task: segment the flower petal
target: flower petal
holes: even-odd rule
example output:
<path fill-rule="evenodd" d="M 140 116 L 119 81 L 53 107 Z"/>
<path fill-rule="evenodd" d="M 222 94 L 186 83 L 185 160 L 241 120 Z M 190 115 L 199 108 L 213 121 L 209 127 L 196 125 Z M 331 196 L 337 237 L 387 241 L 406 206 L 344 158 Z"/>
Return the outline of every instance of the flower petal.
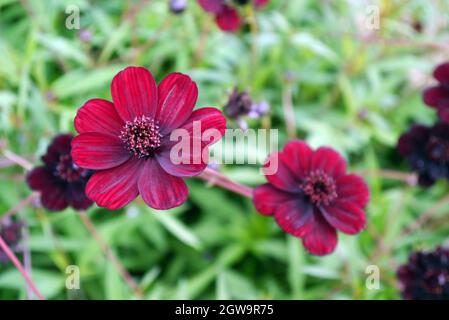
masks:
<path fill-rule="evenodd" d="M 268 4 L 269 0 L 253 0 L 253 3 L 256 8 L 260 8 Z"/>
<path fill-rule="evenodd" d="M 87 133 L 83 133 L 74 138 L 72 142 L 72 157 L 74 162 L 79 166 L 83 168 L 93 169 L 96 170 L 107 169 L 119 166 L 131 157 L 131 154 L 125 149 L 121 140 L 117 137 L 100 133 L 91 132 Z"/>
<path fill-rule="evenodd" d="M 124 124 L 123 120 L 120 117 L 115 109 L 113 103 L 103 99 L 93 99 L 86 102 L 78 111 L 74 121 L 75 128 L 78 133 L 93 132 L 97 132 L 119 136 Z"/>
<path fill-rule="evenodd" d="M 307 233 L 313 228 L 313 207 L 300 199 L 296 199 L 285 202 L 276 208 L 274 215 L 276 221 L 281 228 L 286 232 L 294 236 L 299 237 L 303 237 Z"/>
<path fill-rule="evenodd" d="M 55 137 L 52 141 L 50 145 L 48 146 L 46 154 L 42 156 L 42 160 L 46 165 L 51 166 L 56 166 L 59 162 L 61 155 L 69 155 L 71 150 L 71 142 L 74 137 L 70 134 L 60 134 Z"/>
<path fill-rule="evenodd" d="M 449 62 L 448 62 L 438 65 L 433 73 L 433 76 L 441 83 L 445 85 L 449 85 Z"/>
<path fill-rule="evenodd" d="M 198 94 L 198 90 L 196 85 L 189 76 L 179 73 L 171 73 L 161 81 L 158 87 L 158 107 L 156 115 L 156 119 L 161 129 L 162 134 L 169 132 L 173 129 L 177 128 L 185 122 L 189 118 L 196 103 Z"/>
<path fill-rule="evenodd" d="M 292 199 L 295 195 L 282 191 L 278 189 L 267 183 L 260 185 L 254 189 L 253 196 L 253 202 L 257 211 L 265 215 L 273 215 L 277 207 L 288 201 Z"/>
<path fill-rule="evenodd" d="M 223 9 L 224 5 L 224 1 L 222 0 L 198 0 L 198 1 L 200 5 L 206 12 L 217 13 L 221 11 Z"/>
<path fill-rule="evenodd" d="M 150 71 L 142 67 L 127 67 L 116 75 L 112 81 L 111 90 L 113 101 L 117 111 L 123 121 L 133 121 L 136 117 L 143 116 L 154 118 L 157 110 L 157 87 L 154 79 Z"/>
<path fill-rule="evenodd" d="M 41 196 L 40 200 L 43 207 L 51 211 L 62 211 L 68 207 L 68 202 L 66 196 L 66 190 L 64 186 L 55 182 L 51 183 L 51 181 L 41 192 Z"/>
<path fill-rule="evenodd" d="M 201 136 L 203 142 L 207 145 L 213 144 L 219 140 L 219 138 L 214 139 L 213 132 L 207 132 L 211 130 L 216 130 L 217 135 L 221 137 L 225 134 L 226 126 L 226 119 L 221 111 L 215 108 L 211 107 L 205 107 L 193 111 L 189 118 L 185 122 L 179 129 L 184 129 L 188 131 L 191 136 L 196 137 Z"/>
<path fill-rule="evenodd" d="M 80 183 L 76 183 L 68 186 L 66 196 L 70 205 L 75 209 L 78 210 L 84 210 L 90 207 L 93 203 L 93 201 L 88 198 L 85 192 L 85 185 Z"/>
<path fill-rule="evenodd" d="M 293 173 L 289 168 L 286 163 L 290 161 L 282 152 L 272 152 L 269 156 L 262 169 L 268 181 L 276 187 L 282 190 L 289 192 L 296 192 L 300 191 L 300 181 L 298 181 Z"/>
<path fill-rule="evenodd" d="M 365 181 L 359 176 L 355 174 L 348 174 L 337 179 L 336 183 L 337 185 L 337 189 L 338 201 L 348 202 L 352 202 L 358 205 L 359 207 L 364 208 L 369 200 L 369 189 Z"/>
<path fill-rule="evenodd" d="M 95 172 L 86 185 L 86 193 L 88 197 L 97 203 L 97 205 L 113 210 L 119 209 L 125 206 L 137 197 L 138 193 L 139 193 L 137 185 L 138 180 L 144 160 L 135 158 L 130 158 L 128 161 L 117 167 L 111 169 Z"/>
<path fill-rule="evenodd" d="M 313 215 L 313 223 L 310 224 L 313 226 L 302 238 L 304 246 L 308 252 L 314 255 L 322 256 L 328 254 L 332 253 L 335 249 L 337 244 L 337 236 L 336 229 L 331 226 L 321 215 L 322 214 L 316 212 Z"/>
<path fill-rule="evenodd" d="M 346 163 L 343 157 L 336 151 L 331 148 L 327 147 L 320 147 L 313 153 L 310 165 L 310 170 L 321 170 L 331 175 L 336 178 L 345 174 L 346 170 Z"/>
<path fill-rule="evenodd" d="M 353 203 L 345 202 L 338 202 L 332 206 L 320 209 L 325 219 L 335 228 L 345 233 L 350 234 L 356 234 L 360 232 L 365 227 L 366 223 L 366 216 L 364 211 L 360 207 Z"/>
<path fill-rule="evenodd" d="M 423 102 L 427 105 L 433 107 L 437 107 L 443 104 L 448 104 L 449 102 L 449 90 L 442 86 L 433 86 L 435 87 L 430 87 L 424 90 L 423 95 Z"/>
<path fill-rule="evenodd" d="M 47 186 L 49 182 L 55 179 L 54 175 L 46 168 L 46 167 L 42 166 L 41 167 L 37 167 L 28 173 L 26 179 L 27 183 L 31 190 L 38 191 L 42 190 L 43 189 Z"/>
<path fill-rule="evenodd" d="M 216 22 L 220 29 L 227 32 L 234 32 L 238 30 L 240 28 L 241 22 L 240 18 L 238 14 L 237 10 L 229 6 L 225 5 L 222 9 L 221 11 L 216 14 Z"/>
<path fill-rule="evenodd" d="M 165 172 L 156 160 L 150 159 L 145 161 L 145 165 L 138 181 L 138 187 L 141 195 L 146 204 L 155 209 L 164 210 L 179 206 L 180 205 L 185 202 L 188 196 L 188 189 L 183 179 L 178 177 L 173 176 Z"/>
<path fill-rule="evenodd" d="M 284 162 L 293 174 L 300 180 L 309 172 L 310 163 L 313 151 L 304 141 L 296 140 L 287 143 L 283 150 L 284 158 Z"/>

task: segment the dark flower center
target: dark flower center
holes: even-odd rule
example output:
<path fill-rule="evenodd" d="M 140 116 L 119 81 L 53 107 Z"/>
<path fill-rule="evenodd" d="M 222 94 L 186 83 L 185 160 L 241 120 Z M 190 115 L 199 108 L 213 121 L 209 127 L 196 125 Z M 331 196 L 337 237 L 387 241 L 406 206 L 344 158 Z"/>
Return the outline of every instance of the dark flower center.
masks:
<path fill-rule="evenodd" d="M 70 155 L 65 154 L 59 157 L 59 161 L 56 167 L 56 175 L 63 180 L 70 182 L 74 182 L 78 181 L 87 175 L 88 170 L 78 167 L 75 163 L 74 164 Z"/>
<path fill-rule="evenodd" d="M 337 197 L 336 185 L 334 179 L 326 173 L 320 170 L 316 170 L 309 173 L 309 175 L 305 178 L 300 186 L 304 193 L 310 200 L 313 204 L 318 205 L 328 205 L 332 203 Z"/>
<path fill-rule="evenodd" d="M 427 142 L 426 150 L 428 157 L 432 160 L 440 163 L 444 163 L 449 162 L 449 141 L 444 140 L 438 137 L 432 136 L 429 140 L 428 144 Z"/>
<path fill-rule="evenodd" d="M 148 117 L 143 116 L 141 117 L 136 117 L 133 122 L 127 121 L 121 132 L 120 137 L 124 143 L 127 150 L 128 150 L 136 156 L 140 158 L 145 158 L 154 156 L 154 152 L 160 147 L 162 135 L 159 132 L 159 127 L 154 120 Z"/>
<path fill-rule="evenodd" d="M 424 285 L 428 291 L 434 294 L 441 294 L 443 290 L 443 288 L 447 285 L 449 285 L 449 276 L 448 271 L 444 270 L 430 270 L 425 273 L 424 278 Z"/>

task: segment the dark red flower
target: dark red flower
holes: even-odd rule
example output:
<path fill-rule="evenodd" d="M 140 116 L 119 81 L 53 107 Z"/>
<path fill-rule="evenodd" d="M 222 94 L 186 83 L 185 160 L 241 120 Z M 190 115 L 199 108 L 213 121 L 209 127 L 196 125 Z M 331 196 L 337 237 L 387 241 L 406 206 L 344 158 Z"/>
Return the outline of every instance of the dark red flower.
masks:
<path fill-rule="evenodd" d="M 439 117 L 442 121 L 449 122 L 449 61 L 436 67 L 433 73 L 434 78 L 438 81 L 438 85 L 430 87 L 424 90 L 423 96 L 423 100 L 425 104 L 436 109 L 438 113 Z"/>
<path fill-rule="evenodd" d="M 23 222 L 18 221 L 18 222 L 14 221 L 10 219 L 6 219 L 0 222 L 0 236 L 5 242 L 11 250 L 16 251 L 19 249 L 19 245 L 22 237 L 22 232 Z M 5 252 L 0 248 L 0 264 L 6 264 L 9 260 L 9 259 Z"/>
<path fill-rule="evenodd" d="M 411 127 L 409 131 L 401 135 L 398 141 L 398 150 L 401 155 L 408 160 L 410 165 L 418 174 L 418 181 L 421 186 L 430 186 L 439 178 L 449 179 L 449 124 L 442 123 L 438 123 L 431 127 L 416 124 Z"/>
<path fill-rule="evenodd" d="M 430 252 L 415 252 L 410 255 L 408 262 L 400 267 L 397 272 L 400 287 L 403 298 L 409 300 L 445 300 L 449 299 L 449 250 L 440 247 L 435 250 Z"/>
<path fill-rule="evenodd" d="M 75 127 L 79 134 L 72 143 L 72 157 L 80 167 L 98 170 L 90 179 L 86 188 L 87 195 L 100 206 L 112 209 L 118 209 L 128 204 L 140 194 L 145 202 L 151 207 L 158 209 L 166 209 L 178 206 L 187 199 L 188 190 L 183 178 L 200 174 L 207 165 L 200 153 L 207 153 L 208 145 L 217 141 L 224 133 L 226 122 L 221 112 L 214 108 L 203 108 L 193 111 L 198 93 L 196 84 L 186 75 L 179 73 L 171 73 L 157 86 L 152 75 L 147 69 L 140 67 L 128 67 L 117 74 L 112 81 L 111 88 L 113 103 L 102 99 L 92 99 L 80 108 L 75 118 Z M 178 143 L 170 139 L 171 133 L 176 129 L 182 129 L 187 133 L 190 145 L 198 144 L 199 151 L 193 147 L 188 151 L 183 150 L 180 156 L 187 161 L 176 165 L 171 159 L 171 149 Z M 208 129 L 217 129 L 221 136 L 211 141 L 205 141 L 201 135 Z M 195 125 L 200 125 L 201 132 L 195 132 Z"/>
<path fill-rule="evenodd" d="M 27 176 L 27 183 L 31 189 L 40 192 L 42 206 L 49 210 L 56 211 L 63 210 L 69 206 L 73 207 L 74 209 L 81 210 L 87 209 L 93 202 L 86 197 L 85 190 L 86 183 L 92 173 L 92 171 L 81 168 L 73 163 L 71 155 L 71 142 L 74 137 L 70 134 L 62 134 L 55 137 L 42 158 L 44 165 L 33 169 Z"/>
<path fill-rule="evenodd" d="M 256 187 L 253 200 L 257 210 L 264 215 L 273 215 L 280 227 L 286 232 L 294 236 L 301 238 L 306 249 L 314 255 L 325 255 L 334 251 L 337 243 L 337 230 L 351 235 L 359 233 L 365 226 L 366 220 L 364 209 L 369 199 L 369 190 L 363 179 L 356 174 L 347 174 L 345 161 L 337 152 L 330 148 L 322 147 L 314 151 L 305 142 L 296 140 L 288 143 L 281 152 L 271 154 L 263 170 L 269 183 Z M 272 171 L 276 164 L 277 162 L 277 170 Z"/>

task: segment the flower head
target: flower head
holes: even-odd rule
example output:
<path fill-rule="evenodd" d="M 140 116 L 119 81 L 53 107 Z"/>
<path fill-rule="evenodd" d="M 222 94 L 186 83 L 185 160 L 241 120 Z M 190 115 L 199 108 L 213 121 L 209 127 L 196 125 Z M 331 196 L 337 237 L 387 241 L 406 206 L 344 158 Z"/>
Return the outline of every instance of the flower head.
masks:
<path fill-rule="evenodd" d="M 145 202 L 152 208 L 167 209 L 180 205 L 187 199 L 188 190 L 183 178 L 200 174 L 208 166 L 202 155 L 207 153 L 208 145 L 218 140 L 224 132 L 226 125 L 225 118 L 219 110 L 210 107 L 193 110 L 196 103 L 198 92 L 196 84 L 186 75 L 179 73 L 171 73 L 157 86 L 152 75 L 147 69 L 140 67 L 128 67 L 117 74 L 112 81 L 111 89 L 113 102 L 101 99 L 89 100 L 78 112 L 75 118 L 75 127 L 79 134 L 72 142 L 72 156 L 76 164 L 83 168 L 98 170 L 89 180 L 86 187 L 86 194 L 100 206 L 112 209 L 118 209 L 128 204 L 140 194 Z M 189 148 L 181 151 L 182 162 L 177 163 L 172 160 L 179 153 L 172 153 L 178 141 L 173 141 L 171 134 L 179 131 L 186 132 Z M 219 136 L 212 140 L 204 137 L 209 128 L 219 132 Z"/>
<path fill-rule="evenodd" d="M 6 219 L 6 221 L 0 222 L 0 236 L 10 248 L 14 251 L 18 250 L 21 238 L 23 223 L 21 222 L 16 222 L 10 219 Z M 3 264 L 8 263 L 9 259 L 5 252 L 0 248 L 0 263 Z"/>
<path fill-rule="evenodd" d="M 439 178 L 449 179 L 449 124 L 442 123 L 438 123 L 430 127 L 421 125 L 413 125 L 408 132 L 404 133 L 399 139 L 398 144 L 398 150 L 401 155 L 408 160 L 411 167 L 419 174 L 418 181 L 421 186 L 430 186 Z"/>
<path fill-rule="evenodd" d="M 41 193 L 41 205 L 49 210 L 56 211 L 63 210 L 69 206 L 79 210 L 87 209 L 93 202 L 87 198 L 84 190 L 88 179 L 92 175 L 92 171 L 79 167 L 72 161 L 71 152 L 71 142 L 74 137 L 70 134 L 62 134 L 55 137 L 42 158 L 44 164 L 32 170 L 27 176 L 27 182 L 30 188 Z"/>
<path fill-rule="evenodd" d="M 423 95 L 423 99 L 424 103 L 433 108 L 437 109 L 438 115 L 442 121 L 449 122 L 449 61 L 436 67 L 433 73 L 434 78 L 437 80 L 438 84 L 434 86 L 428 88 L 424 91 Z"/>
<path fill-rule="evenodd" d="M 364 209 L 369 199 L 369 190 L 363 179 L 355 174 L 346 174 L 346 162 L 337 152 L 330 148 L 322 147 L 314 151 L 305 142 L 296 140 L 288 142 L 282 151 L 270 155 L 264 169 L 268 183 L 255 188 L 253 201 L 257 210 L 264 215 L 274 215 L 275 220 L 284 231 L 294 236 L 301 238 L 306 249 L 314 255 L 324 255 L 333 252 L 337 243 L 337 230 L 350 235 L 358 233 L 365 227 L 366 219 Z M 272 171 L 277 162 L 277 170 Z"/>
<path fill-rule="evenodd" d="M 400 287 L 403 298 L 409 300 L 445 300 L 449 299 L 449 250 L 440 247 L 435 250 L 430 252 L 415 252 L 410 255 L 408 262 L 400 267 L 397 272 Z"/>

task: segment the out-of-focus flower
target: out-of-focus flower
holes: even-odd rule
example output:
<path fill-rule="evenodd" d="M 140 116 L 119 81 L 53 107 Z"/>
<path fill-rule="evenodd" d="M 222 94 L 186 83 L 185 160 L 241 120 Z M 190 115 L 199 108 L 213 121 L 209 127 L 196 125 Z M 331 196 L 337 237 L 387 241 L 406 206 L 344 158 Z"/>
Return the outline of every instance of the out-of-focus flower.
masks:
<path fill-rule="evenodd" d="M 90 179 L 86 187 L 87 195 L 100 206 L 115 210 L 124 207 L 140 194 L 145 202 L 151 207 L 157 209 L 167 209 L 181 205 L 187 199 L 188 189 L 183 178 L 200 174 L 208 166 L 202 155 L 207 153 L 208 145 L 217 141 L 225 133 L 226 121 L 221 111 L 210 107 L 193 110 L 197 100 L 198 91 L 195 83 L 186 75 L 179 73 L 173 73 L 164 78 L 158 87 L 152 75 L 147 69 L 140 67 L 127 67 L 116 75 L 112 81 L 111 88 L 113 103 L 102 99 L 89 100 L 78 112 L 75 118 L 75 127 L 79 134 L 72 143 L 72 156 L 76 164 L 83 168 L 98 170 Z M 176 130 L 187 133 L 187 142 L 193 145 L 189 150 L 182 150 L 181 163 L 173 163 L 171 149 L 179 143 L 170 139 L 171 133 Z M 202 134 L 209 129 L 214 129 L 221 135 L 213 139 L 205 139 Z"/>
<path fill-rule="evenodd" d="M 399 139 L 397 148 L 400 154 L 409 161 L 410 166 L 419 174 L 418 183 L 422 186 L 430 186 L 439 178 L 449 179 L 449 124 L 442 123 L 438 123 L 430 127 L 422 125 L 413 125 L 408 132 L 404 133 Z"/>
<path fill-rule="evenodd" d="M 0 222 L 0 236 L 5 242 L 12 251 L 18 251 L 22 233 L 23 222 L 16 222 L 9 219 L 8 220 Z M 10 260 L 4 251 L 0 248 L 0 263 L 5 264 Z"/>
<path fill-rule="evenodd" d="M 56 136 L 48 148 L 46 154 L 42 157 L 43 165 L 35 168 L 27 174 L 27 182 L 30 188 L 35 191 L 39 191 L 41 195 L 41 203 L 44 208 L 53 211 L 58 211 L 63 210 L 69 206 L 73 207 L 74 209 L 81 210 L 87 209 L 93 202 L 86 197 L 85 190 L 86 183 L 93 172 L 79 167 L 72 161 L 71 152 L 71 142 L 74 137 L 70 134 L 62 134 Z"/>
<path fill-rule="evenodd" d="M 423 99 L 424 103 L 433 108 L 437 109 L 438 115 L 442 121 L 449 122 L 449 61 L 436 67 L 433 73 L 434 78 L 438 81 L 438 85 L 427 88 L 423 93 Z"/>
<path fill-rule="evenodd" d="M 187 6 L 187 4 L 188 0 L 169 0 L 169 7 L 170 11 L 176 14 L 178 14 L 184 12 Z"/>
<path fill-rule="evenodd" d="M 333 148 L 321 147 L 314 151 L 305 142 L 296 140 L 286 144 L 283 151 L 271 154 L 264 166 L 264 170 L 268 183 L 259 186 L 255 189 L 253 201 L 257 210 L 264 215 L 274 215 L 275 220 L 284 231 L 303 240 L 304 247 L 313 255 L 325 255 L 334 251 L 337 243 L 337 230 L 347 234 L 357 234 L 365 227 L 366 218 L 364 209 L 369 199 L 369 190 L 364 180 L 358 175 L 346 173 L 346 162 Z M 270 173 L 277 162 L 277 170 Z"/>
<path fill-rule="evenodd" d="M 81 29 L 79 33 L 79 38 L 82 42 L 86 42 L 86 43 L 91 41 L 92 39 L 92 32 L 87 29 Z"/>
<path fill-rule="evenodd" d="M 435 250 L 430 252 L 413 252 L 410 256 L 408 262 L 400 267 L 397 272 L 400 288 L 403 298 L 409 300 L 445 300 L 449 299 L 449 250 L 440 247 Z"/>
<path fill-rule="evenodd" d="M 244 91 L 240 92 L 235 87 L 229 97 L 228 101 L 224 107 L 224 111 L 225 115 L 232 119 L 239 120 L 241 117 L 248 116 L 252 118 L 258 118 L 268 113 L 270 108 L 268 103 L 266 101 L 262 101 L 257 103 L 254 102 L 248 92 Z"/>

